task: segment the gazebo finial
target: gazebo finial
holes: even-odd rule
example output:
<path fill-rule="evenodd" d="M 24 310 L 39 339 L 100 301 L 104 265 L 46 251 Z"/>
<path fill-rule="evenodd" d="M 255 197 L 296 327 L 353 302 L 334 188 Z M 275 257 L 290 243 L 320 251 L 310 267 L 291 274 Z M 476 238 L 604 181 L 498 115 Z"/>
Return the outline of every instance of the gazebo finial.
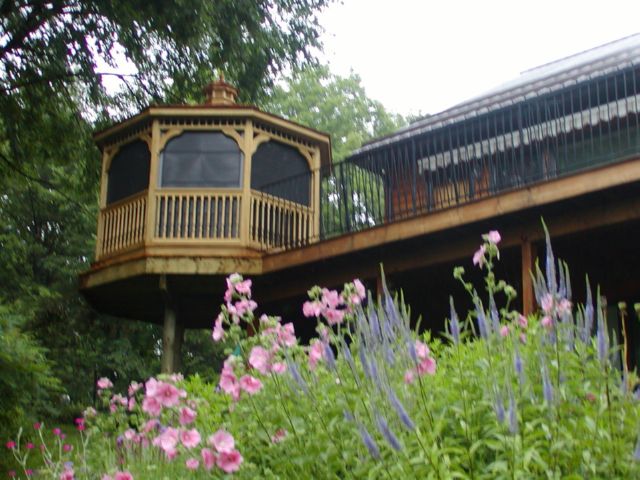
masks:
<path fill-rule="evenodd" d="M 237 93 L 238 93 L 237 89 L 225 81 L 224 74 L 220 69 L 218 72 L 218 80 L 210 83 L 204 87 L 204 92 L 206 96 L 205 104 L 210 105 L 234 105 L 236 102 Z"/>

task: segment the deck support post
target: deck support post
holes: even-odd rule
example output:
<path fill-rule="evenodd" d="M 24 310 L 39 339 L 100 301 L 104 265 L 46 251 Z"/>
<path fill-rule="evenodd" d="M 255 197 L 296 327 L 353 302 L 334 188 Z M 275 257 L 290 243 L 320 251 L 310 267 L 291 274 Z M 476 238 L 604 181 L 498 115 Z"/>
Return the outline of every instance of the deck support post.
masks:
<path fill-rule="evenodd" d="M 522 291 L 522 310 L 523 315 L 527 316 L 535 311 L 535 300 L 532 277 L 530 272 L 533 270 L 536 253 L 536 248 L 526 236 L 523 235 L 521 245 L 521 269 Z"/>
<path fill-rule="evenodd" d="M 166 374 L 170 374 L 179 372 L 181 365 L 181 353 L 184 334 L 184 325 L 180 322 L 175 308 L 169 298 L 167 287 L 166 276 L 162 275 L 160 281 L 160 285 L 164 295 L 164 308 L 163 331 L 162 346 L 161 369 L 161 373 Z"/>

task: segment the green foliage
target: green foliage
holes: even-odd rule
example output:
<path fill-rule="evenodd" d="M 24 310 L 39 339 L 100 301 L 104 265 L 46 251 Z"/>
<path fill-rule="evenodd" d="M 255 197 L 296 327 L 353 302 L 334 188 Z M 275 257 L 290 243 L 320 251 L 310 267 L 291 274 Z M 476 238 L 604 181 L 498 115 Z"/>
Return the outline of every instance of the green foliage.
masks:
<path fill-rule="evenodd" d="M 290 80 L 283 86 L 275 86 L 272 93 L 263 105 L 264 109 L 331 135 L 333 158 L 334 162 L 339 162 L 349 155 L 364 142 L 371 138 L 391 133 L 405 124 L 403 117 L 388 112 L 381 103 L 368 97 L 357 74 L 351 73 L 347 78 L 332 74 L 326 66 L 315 66 L 295 70 Z"/>

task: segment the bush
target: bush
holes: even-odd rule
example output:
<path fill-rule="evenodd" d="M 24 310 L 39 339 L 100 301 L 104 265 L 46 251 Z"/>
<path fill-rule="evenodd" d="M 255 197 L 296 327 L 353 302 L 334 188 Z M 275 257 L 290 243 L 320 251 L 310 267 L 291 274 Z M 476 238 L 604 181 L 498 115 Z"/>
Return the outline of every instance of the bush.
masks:
<path fill-rule="evenodd" d="M 161 478 L 224 476 L 231 471 L 238 478 L 601 478 L 605 477 L 636 478 L 640 474 L 639 415 L 630 373 L 612 367 L 619 348 L 611 346 L 599 297 L 587 290 L 587 305 L 573 306 L 567 265 L 555 260 L 548 241 L 545 274 L 538 267 L 534 275 L 539 314 L 526 318 L 510 307 L 516 290 L 493 275 L 493 264 L 499 257 L 499 233 L 489 232 L 472 260 L 487 274 L 481 291 L 465 281 L 463 268 L 453 272 L 473 301 L 474 309 L 459 318 L 452 299 L 448 330 L 441 341 L 411 329 L 408 308 L 385 289 L 380 304 L 374 303 L 358 280 L 346 285 L 342 293 L 314 287 L 302 311 L 317 321 L 318 338 L 306 348 L 297 344 L 292 325 L 273 317 L 254 318 L 255 303 L 251 299 L 251 282 L 238 275 L 229 276 L 225 302 L 212 330 L 214 339 L 231 345 L 216 388 L 197 377 L 153 379 L 122 396 L 113 396 L 102 379 L 106 411 L 87 421 L 93 442 L 84 455 L 75 456 L 76 478 L 88 478 L 106 472 L 116 478 Z M 190 409 L 185 422 L 183 408 Z"/>

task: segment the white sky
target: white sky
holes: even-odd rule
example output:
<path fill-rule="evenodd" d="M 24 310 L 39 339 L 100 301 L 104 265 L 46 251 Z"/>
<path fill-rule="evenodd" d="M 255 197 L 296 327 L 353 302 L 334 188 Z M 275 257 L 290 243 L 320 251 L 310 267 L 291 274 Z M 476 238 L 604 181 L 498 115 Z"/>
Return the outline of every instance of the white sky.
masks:
<path fill-rule="evenodd" d="M 324 26 L 324 55 L 334 74 L 347 75 L 351 69 L 360 76 L 369 97 L 381 101 L 386 108 L 397 113 L 436 113 L 509 80 L 525 70 L 635 33 L 640 32 L 640 0 L 537 0 L 524 2 L 517 0 L 344 0 L 323 12 L 320 23 Z"/>

